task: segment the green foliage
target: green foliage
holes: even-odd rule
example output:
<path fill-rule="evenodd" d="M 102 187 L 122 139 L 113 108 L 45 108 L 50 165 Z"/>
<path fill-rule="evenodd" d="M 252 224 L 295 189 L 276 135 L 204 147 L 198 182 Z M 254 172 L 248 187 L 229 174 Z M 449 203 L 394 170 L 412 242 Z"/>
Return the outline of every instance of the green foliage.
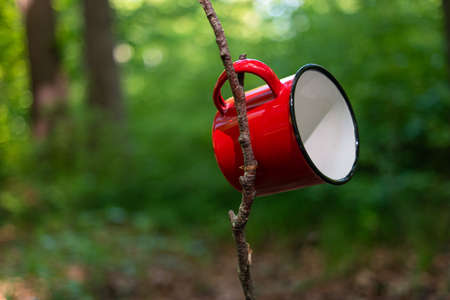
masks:
<path fill-rule="evenodd" d="M 96 151 L 88 146 L 89 118 L 84 104 L 85 76 L 83 65 L 82 25 L 78 1 L 60 0 L 54 5 L 58 13 L 58 36 L 66 73 L 70 76 L 71 130 L 58 130 L 45 146 L 32 143 L 26 121 L 31 100 L 26 71 L 26 51 L 20 15 L 11 0 L 0 7 L 0 222 L 35 228 L 37 239 L 45 235 L 46 230 L 80 224 L 87 226 L 128 226 L 185 237 L 200 236 L 210 238 L 230 236 L 226 210 L 238 207 L 240 195 L 227 184 L 216 165 L 210 139 L 212 119 L 215 113 L 211 98 L 212 88 L 222 68 L 212 31 L 196 1 L 115 0 L 117 48 L 114 55 L 120 63 L 126 98 L 126 129 L 108 123 L 98 137 Z M 413 246 L 418 252 L 425 267 L 432 254 L 448 242 L 450 223 L 450 167 L 448 157 L 450 146 L 450 92 L 447 77 L 439 1 L 312 0 L 268 1 L 216 1 L 215 6 L 224 26 L 234 58 L 243 53 L 266 62 L 282 77 L 292 74 L 303 64 L 314 62 L 325 66 L 340 80 L 348 93 L 356 114 L 361 138 L 360 164 L 353 180 L 345 186 L 321 186 L 256 199 L 250 225 L 249 238 L 260 242 L 267 237 L 302 239 L 311 232 L 318 233 L 320 243 L 334 258 L 357 255 L 357 250 L 384 243 Z M 90 241 L 73 243 L 57 238 L 56 247 L 67 247 L 68 252 L 94 263 L 104 257 L 102 246 Z M 26 272 L 47 272 L 39 269 L 39 249 L 28 258 Z M 81 298 L 83 292 L 77 285 L 68 285 L 75 298 Z M 251 89 L 261 82 L 248 75 L 246 86 Z"/>
<path fill-rule="evenodd" d="M 7 179 L 11 172 L 15 171 L 20 163 L 23 155 L 27 152 L 26 148 L 29 143 L 28 138 L 28 129 L 26 123 L 26 118 L 31 102 L 30 92 L 28 90 L 28 78 L 25 51 L 26 46 L 23 38 L 24 32 L 18 11 L 13 2 L 9 1 L 0 5 L 0 158 L 1 162 L 0 167 L 0 182 Z"/>

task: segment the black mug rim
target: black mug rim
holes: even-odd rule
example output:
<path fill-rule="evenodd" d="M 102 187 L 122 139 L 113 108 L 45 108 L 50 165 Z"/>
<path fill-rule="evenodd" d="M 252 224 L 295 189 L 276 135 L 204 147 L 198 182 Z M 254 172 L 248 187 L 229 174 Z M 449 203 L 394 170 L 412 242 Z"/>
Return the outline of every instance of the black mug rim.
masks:
<path fill-rule="evenodd" d="M 317 175 L 326 182 L 336 185 L 340 185 L 349 181 L 354 174 L 359 157 L 359 133 L 357 124 L 353 109 L 346 93 L 335 77 L 322 66 L 315 64 L 306 64 L 299 69 L 296 73 L 292 83 L 290 98 L 289 105 L 290 103 L 290 117 L 297 143 L 304 157 L 308 164 Z M 349 173 L 344 177 L 338 180 L 330 178 L 321 172 L 316 166 L 310 157 L 304 146 L 303 142 L 302 142 L 295 115 L 294 98 L 297 82 L 300 78 L 302 74 L 309 70 L 314 70 L 323 74 L 333 82 L 340 92 L 343 97 L 348 108 L 351 116 L 354 127 L 355 141 L 355 160 Z"/>

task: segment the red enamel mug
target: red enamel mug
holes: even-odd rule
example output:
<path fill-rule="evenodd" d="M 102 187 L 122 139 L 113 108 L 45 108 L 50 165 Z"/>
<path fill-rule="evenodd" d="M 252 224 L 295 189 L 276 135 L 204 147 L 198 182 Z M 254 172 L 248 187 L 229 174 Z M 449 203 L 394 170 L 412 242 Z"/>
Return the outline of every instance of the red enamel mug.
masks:
<path fill-rule="evenodd" d="M 299 69 L 296 74 L 279 80 L 275 73 L 263 62 L 252 59 L 235 61 L 234 66 L 237 73 L 245 72 L 252 73 L 262 78 L 268 84 L 246 92 L 247 110 L 252 147 L 258 164 L 255 187 L 257 195 L 266 195 L 323 183 L 340 184 L 346 183 L 353 176 L 359 152 L 359 139 L 356 121 L 348 98 L 342 87 L 332 75 L 319 65 L 308 64 Z M 220 90 L 228 77 L 224 71 L 219 77 L 213 92 L 213 99 L 218 111 L 214 119 L 212 134 L 213 146 L 216 159 L 221 171 L 232 186 L 240 191 L 239 177 L 243 174 L 243 159 L 240 145 L 238 141 L 239 131 L 235 106 L 233 97 L 224 101 Z"/>

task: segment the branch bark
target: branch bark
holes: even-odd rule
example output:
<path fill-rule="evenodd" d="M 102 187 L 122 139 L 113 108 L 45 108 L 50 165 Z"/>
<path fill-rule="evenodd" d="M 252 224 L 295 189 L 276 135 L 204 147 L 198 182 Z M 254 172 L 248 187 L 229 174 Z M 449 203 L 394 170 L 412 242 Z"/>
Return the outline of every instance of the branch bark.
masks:
<path fill-rule="evenodd" d="M 227 41 L 221 24 L 212 6 L 210 0 L 199 0 L 214 31 L 216 38 L 216 42 L 220 51 L 220 55 L 228 77 L 235 103 L 240 134 L 239 139 L 244 159 L 244 175 L 240 177 L 240 181 L 242 188 L 242 197 L 240 206 L 237 215 L 230 209 L 229 216 L 232 227 L 232 231 L 237 250 L 238 258 L 238 274 L 246 300 L 255 300 L 254 289 L 250 270 L 252 250 L 246 240 L 245 232 L 245 228 L 248 221 L 254 199 L 256 194 L 255 185 L 257 162 L 254 155 L 251 143 L 247 114 L 245 95 L 243 88 L 234 69 Z M 241 81 L 243 85 L 243 75 Z"/>

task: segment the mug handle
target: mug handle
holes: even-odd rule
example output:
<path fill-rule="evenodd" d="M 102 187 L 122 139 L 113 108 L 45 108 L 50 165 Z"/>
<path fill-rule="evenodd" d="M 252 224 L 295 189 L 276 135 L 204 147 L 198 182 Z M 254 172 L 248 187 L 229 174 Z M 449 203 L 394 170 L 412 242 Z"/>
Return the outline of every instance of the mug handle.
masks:
<path fill-rule="evenodd" d="M 262 62 L 258 60 L 252 59 L 245 59 L 243 60 L 239 60 L 233 63 L 234 68 L 237 73 L 248 72 L 256 75 L 260 77 L 268 84 L 272 91 L 275 97 L 278 97 L 282 89 L 283 85 L 278 78 L 271 68 Z M 219 77 L 214 88 L 213 93 L 213 100 L 216 107 L 219 112 L 223 114 L 226 107 L 225 102 L 221 94 L 221 88 L 228 78 L 225 70 Z"/>

